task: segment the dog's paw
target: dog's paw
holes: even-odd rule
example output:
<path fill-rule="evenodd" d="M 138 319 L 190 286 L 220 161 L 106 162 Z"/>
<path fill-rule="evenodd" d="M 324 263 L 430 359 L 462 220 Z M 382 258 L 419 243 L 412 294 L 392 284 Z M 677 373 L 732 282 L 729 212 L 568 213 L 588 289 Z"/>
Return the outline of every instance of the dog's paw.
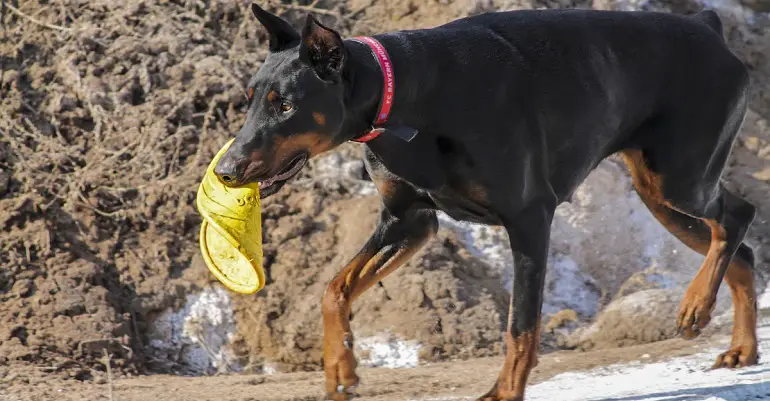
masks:
<path fill-rule="evenodd" d="M 505 394 L 499 389 L 498 383 L 495 383 L 492 389 L 484 395 L 478 398 L 476 401 L 523 401 L 524 399 L 523 395 L 519 395 Z"/>
<path fill-rule="evenodd" d="M 699 336 L 702 330 L 711 321 L 711 313 L 714 307 L 715 302 L 712 298 L 704 296 L 688 289 L 681 303 L 679 314 L 677 321 L 677 332 L 686 339 L 693 339 Z"/>
<path fill-rule="evenodd" d="M 338 385 L 338 387 L 335 392 L 327 392 L 323 399 L 325 401 L 347 401 L 360 396 L 356 392 L 357 385 L 346 387 L 342 385 Z"/>
<path fill-rule="evenodd" d="M 360 382 L 360 380 L 355 371 L 357 366 L 357 362 L 352 350 L 352 335 L 344 335 L 340 344 L 326 344 L 324 351 L 324 366 L 326 382 L 326 400 L 343 401 L 349 400 L 357 396 L 356 390 Z"/>
<path fill-rule="evenodd" d="M 727 351 L 719 355 L 715 363 L 710 369 L 729 368 L 737 368 L 751 366 L 757 364 L 759 359 L 758 356 L 757 347 L 756 343 L 752 344 L 740 346 L 733 346 Z"/>
<path fill-rule="evenodd" d="M 327 376 L 326 390 L 326 400 L 339 401 L 346 401 L 358 396 L 356 391 L 359 385 L 359 379 L 353 370 L 342 370 L 341 372 L 340 380 L 332 379 Z"/>
<path fill-rule="evenodd" d="M 497 396 L 493 395 L 486 395 L 479 398 L 475 401 L 523 401 L 524 399 L 523 397 L 519 396 L 520 397 L 508 398 L 501 398 Z"/>

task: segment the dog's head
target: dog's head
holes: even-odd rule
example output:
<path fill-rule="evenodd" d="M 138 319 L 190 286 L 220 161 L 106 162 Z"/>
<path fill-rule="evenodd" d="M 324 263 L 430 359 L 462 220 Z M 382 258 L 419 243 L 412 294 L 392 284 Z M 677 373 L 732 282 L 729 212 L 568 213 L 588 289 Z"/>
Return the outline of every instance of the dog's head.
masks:
<path fill-rule="evenodd" d="M 252 12 L 269 34 L 269 54 L 264 63 L 250 81 L 247 90 L 249 100 L 247 119 L 234 141 L 215 167 L 214 172 L 226 185 L 236 186 L 259 181 L 261 198 L 273 194 L 289 179 L 298 173 L 309 159 L 344 142 L 338 137 L 345 113 L 344 97 L 345 89 L 342 74 L 347 55 L 341 37 L 337 32 L 322 25 L 309 15 L 301 34 L 286 21 L 252 3 Z"/>

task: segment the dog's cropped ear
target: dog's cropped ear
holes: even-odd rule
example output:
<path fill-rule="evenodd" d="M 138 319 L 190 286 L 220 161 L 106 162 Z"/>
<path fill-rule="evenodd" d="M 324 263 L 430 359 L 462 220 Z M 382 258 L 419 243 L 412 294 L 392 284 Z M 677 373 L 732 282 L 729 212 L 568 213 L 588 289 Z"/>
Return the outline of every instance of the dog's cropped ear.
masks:
<path fill-rule="evenodd" d="M 269 50 L 272 52 L 277 52 L 296 45 L 300 39 L 299 33 L 287 21 L 282 18 L 263 9 L 256 4 L 252 3 L 252 11 L 254 15 L 266 29 L 269 35 Z"/>
<path fill-rule="evenodd" d="M 299 51 L 301 60 L 309 64 L 315 71 L 320 79 L 330 82 L 338 82 L 341 77 L 347 54 L 342 39 L 338 33 L 332 29 L 326 27 L 317 21 L 312 15 L 308 15 L 305 26 L 302 31 L 301 42 Z"/>

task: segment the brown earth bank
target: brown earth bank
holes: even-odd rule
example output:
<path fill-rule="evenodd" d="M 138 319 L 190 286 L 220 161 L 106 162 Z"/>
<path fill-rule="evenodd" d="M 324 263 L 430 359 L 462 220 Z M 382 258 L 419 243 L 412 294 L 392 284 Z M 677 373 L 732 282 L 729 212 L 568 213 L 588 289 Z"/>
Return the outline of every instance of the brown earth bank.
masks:
<path fill-rule="evenodd" d="M 0 54 L 0 391 L 25 382 L 102 381 L 105 374 L 104 354 L 109 354 L 113 376 L 153 373 L 202 374 L 217 371 L 309 371 L 321 368 L 320 296 L 331 277 L 351 257 L 373 229 L 380 206 L 362 166 L 360 145 L 348 145 L 314 162 L 278 194 L 264 201 L 263 220 L 267 287 L 255 296 L 228 295 L 235 329 L 227 334 L 227 363 L 200 367 L 188 361 L 189 342 L 168 349 L 156 322 L 184 309 L 192 296 L 217 286 L 198 256 L 197 240 L 200 218 L 194 207 L 194 194 L 203 171 L 216 150 L 241 127 L 245 109 L 244 85 L 266 56 L 265 34 L 248 11 L 249 1 L 3 1 Z M 361 338 L 386 332 L 399 338 L 420 340 L 419 360 L 427 362 L 499 355 L 502 322 L 508 311 L 505 273 L 490 267 L 490 261 L 468 249 L 462 235 L 445 228 L 415 258 L 355 303 L 353 328 Z M 747 64 L 752 74 L 752 109 L 725 176 L 728 184 L 759 207 L 758 217 L 749 234 L 757 253 L 759 287 L 763 288 L 770 258 L 770 126 L 770 31 L 766 17 L 740 8 L 721 11 L 728 43 Z M 688 13 L 703 7 L 691 1 L 653 2 L 478 0 L 264 1 L 267 8 L 298 24 L 308 10 L 347 35 L 432 26 L 473 13 L 508 9 L 574 7 L 605 9 L 649 9 Z M 577 325 L 591 322 L 597 311 L 618 297 L 655 287 L 648 273 L 638 286 L 628 281 L 638 272 L 622 263 L 604 262 L 591 266 L 586 286 L 596 299 L 592 310 L 560 313 L 545 338 L 546 351 L 562 347 L 601 348 L 672 338 L 673 318 L 611 324 L 605 318 L 603 336 L 575 341 L 565 338 Z M 669 292 L 659 302 L 679 302 Z M 680 286 L 669 290 L 681 294 Z"/>

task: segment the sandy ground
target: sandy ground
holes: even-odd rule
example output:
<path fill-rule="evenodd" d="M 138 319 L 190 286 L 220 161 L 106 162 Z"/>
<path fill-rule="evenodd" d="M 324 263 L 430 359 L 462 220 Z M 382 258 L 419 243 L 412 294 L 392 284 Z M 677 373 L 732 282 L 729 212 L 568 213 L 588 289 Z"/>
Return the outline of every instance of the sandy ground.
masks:
<path fill-rule="evenodd" d="M 584 352 L 559 351 L 543 356 L 532 377 L 528 401 L 646 400 L 704 400 L 717 401 L 770 400 L 770 361 L 748 369 L 703 372 L 709 367 L 716 356 L 729 342 L 729 336 L 717 336 L 707 340 L 686 341 L 677 339 L 619 349 Z M 83 400 L 143 401 L 150 399 L 169 401 L 292 401 L 320 399 L 323 381 L 321 372 L 265 375 L 235 375 L 204 377 L 187 377 L 156 375 L 114 380 L 111 398 L 109 382 L 104 384 L 48 381 L 9 388 L 9 395 L 0 398 L 4 401 Z M 360 389 L 361 400 L 381 401 L 434 400 L 470 400 L 486 391 L 497 373 L 503 358 L 491 357 L 451 363 L 427 364 L 416 368 L 396 369 L 377 368 L 361 369 L 362 385 Z M 760 353 L 770 353 L 770 322 L 766 317 L 760 331 Z"/>

